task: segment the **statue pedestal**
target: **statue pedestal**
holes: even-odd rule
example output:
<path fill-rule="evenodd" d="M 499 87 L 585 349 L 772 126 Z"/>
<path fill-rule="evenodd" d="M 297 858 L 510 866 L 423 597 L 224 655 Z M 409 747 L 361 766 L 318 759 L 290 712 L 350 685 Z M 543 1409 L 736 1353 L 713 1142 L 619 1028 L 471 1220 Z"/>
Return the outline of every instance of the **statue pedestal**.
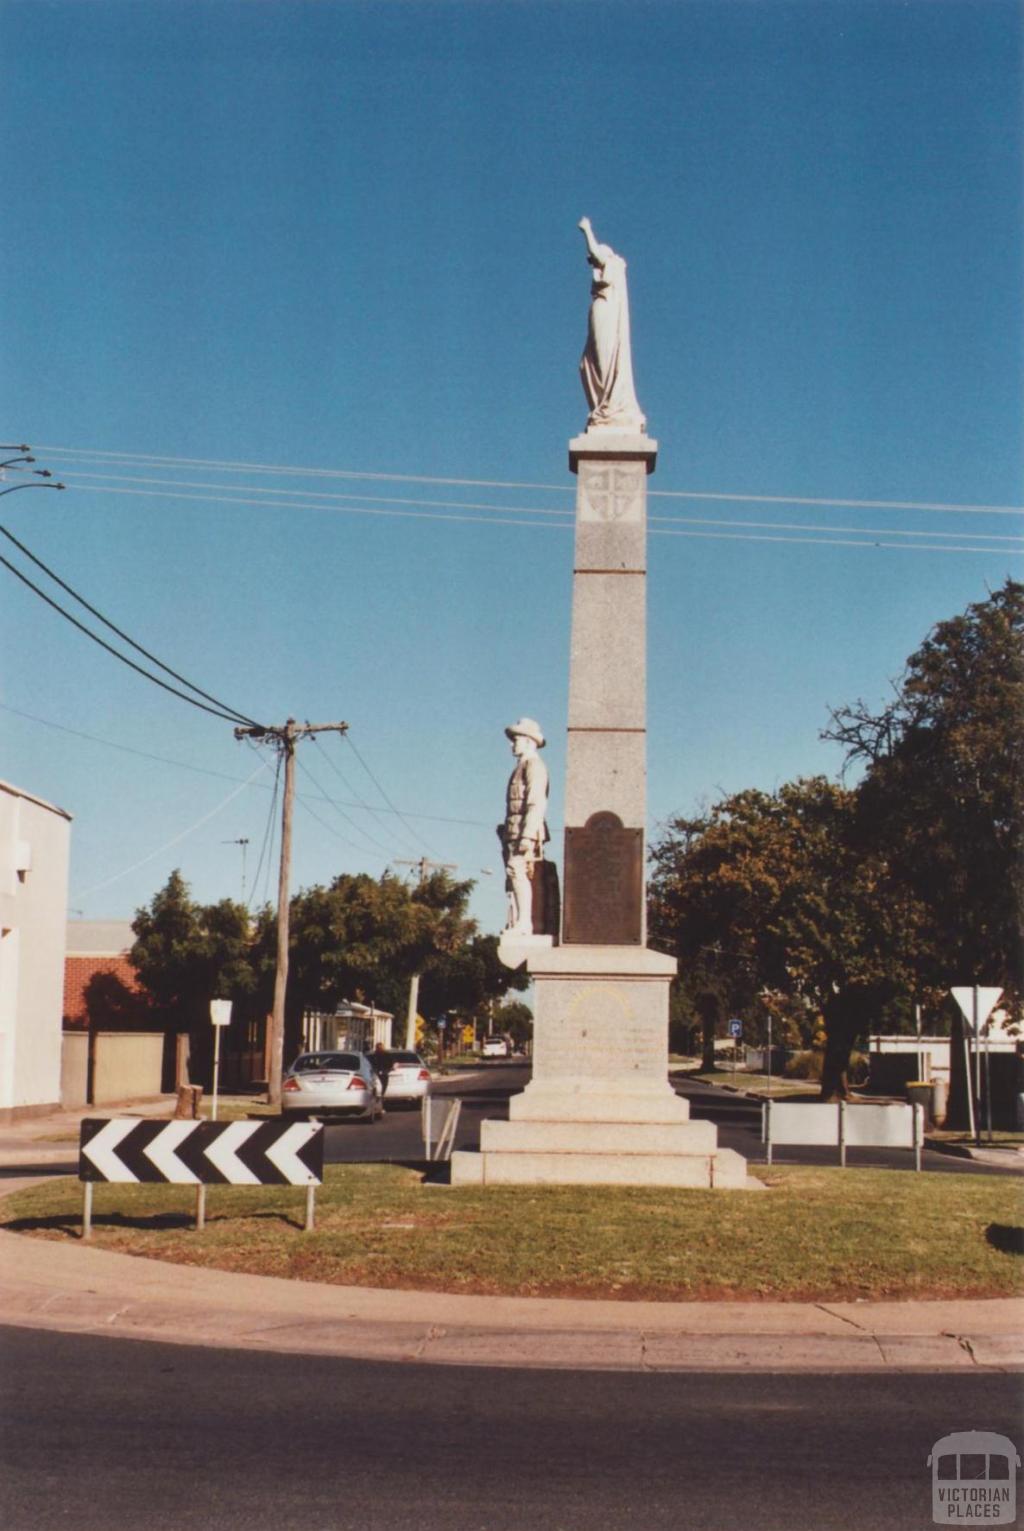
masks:
<path fill-rule="evenodd" d="M 747 1187 L 746 1162 L 740 1155 L 717 1146 L 717 1129 L 709 1122 L 690 1122 L 688 1103 L 676 1095 L 667 1080 L 668 989 L 676 968 L 675 959 L 637 947 L 570 945 L 530 951 L 526 964 L 534 983 L 535 1034 L 532 1083 L 510 1102 L 509 1121 L 483 1121 L 480 1152 L 456 1151 L 451 1160 L 452 1184 L 620 1184 L 739 1189 Z"/>

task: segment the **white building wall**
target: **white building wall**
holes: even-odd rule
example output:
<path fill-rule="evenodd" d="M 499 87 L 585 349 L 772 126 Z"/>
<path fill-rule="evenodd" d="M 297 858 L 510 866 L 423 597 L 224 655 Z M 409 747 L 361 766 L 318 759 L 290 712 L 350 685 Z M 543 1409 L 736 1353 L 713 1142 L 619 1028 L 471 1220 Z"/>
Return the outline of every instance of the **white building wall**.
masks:
<path fill-rule="evenodd" d="M 57 1105 L 60 1101 L 61 1044 L 70 818 L 66 812 L 0 781 L 0 1115 Z"/>

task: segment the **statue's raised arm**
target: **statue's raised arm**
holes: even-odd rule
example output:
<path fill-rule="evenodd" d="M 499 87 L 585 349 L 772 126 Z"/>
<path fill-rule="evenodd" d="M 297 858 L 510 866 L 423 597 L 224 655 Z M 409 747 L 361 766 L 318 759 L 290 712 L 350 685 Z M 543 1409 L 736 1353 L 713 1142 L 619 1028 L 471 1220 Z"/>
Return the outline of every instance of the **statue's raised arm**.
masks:
<path fill-rule="evenodd" d="M 587 341 L 580 365 L 581 378 L 589 406 L 588 429 L 604 427 L 643 433 L 647 425 L 636 398 L 632 373 L 629 316 L 625 260 L 608 246 L 597 241 L 590 220 L 584 216 L 579 223 L 587 245 L 587 259 L 594 272 L 591 289 L 591 302 Z"/>

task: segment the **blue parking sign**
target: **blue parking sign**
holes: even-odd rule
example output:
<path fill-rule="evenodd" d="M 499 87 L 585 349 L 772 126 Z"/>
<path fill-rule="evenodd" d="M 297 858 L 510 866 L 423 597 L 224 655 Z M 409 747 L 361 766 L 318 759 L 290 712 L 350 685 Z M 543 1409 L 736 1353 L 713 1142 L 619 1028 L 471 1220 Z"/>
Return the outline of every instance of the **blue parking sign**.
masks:
<path fill-rule="evenodd" d="M 735 1039 L 741 1038 L 743 1029 L 741 1020 L 734 1018 L 729 1020 L 729 1027 L 730 1035 Z"/>

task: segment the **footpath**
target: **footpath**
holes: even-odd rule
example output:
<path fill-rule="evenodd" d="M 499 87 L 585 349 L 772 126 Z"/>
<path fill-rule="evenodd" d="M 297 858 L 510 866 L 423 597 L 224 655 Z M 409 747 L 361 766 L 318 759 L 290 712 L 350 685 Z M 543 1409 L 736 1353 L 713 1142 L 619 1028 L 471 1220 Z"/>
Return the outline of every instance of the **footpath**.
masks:
<path fill-rule="evenodd" d="M 61 1243 L 0 1230 L 0 1323 L 109 1337 L 357 1358 L 369 1361 L 534 1368 L 651 1371 L 1015 1371 L 1024 1369 L 1024 1305 L 1012 1298 L 976 1301 L 795 1303 L 766 1302 L 674 1303 L 465 1296 L 440 1293 L 334 1286 L 200 1269 L 102 1251 L 71 1239 Z M 0 1127 L 0 1196 L 77 1165 L 77 1145 L 39 1141 L 57 1131 L 75 1133 L 82 1111 Z M 108 1110 L 111 1115 L 167 1115 L 169 1102 L 164 1100 Z"/>

